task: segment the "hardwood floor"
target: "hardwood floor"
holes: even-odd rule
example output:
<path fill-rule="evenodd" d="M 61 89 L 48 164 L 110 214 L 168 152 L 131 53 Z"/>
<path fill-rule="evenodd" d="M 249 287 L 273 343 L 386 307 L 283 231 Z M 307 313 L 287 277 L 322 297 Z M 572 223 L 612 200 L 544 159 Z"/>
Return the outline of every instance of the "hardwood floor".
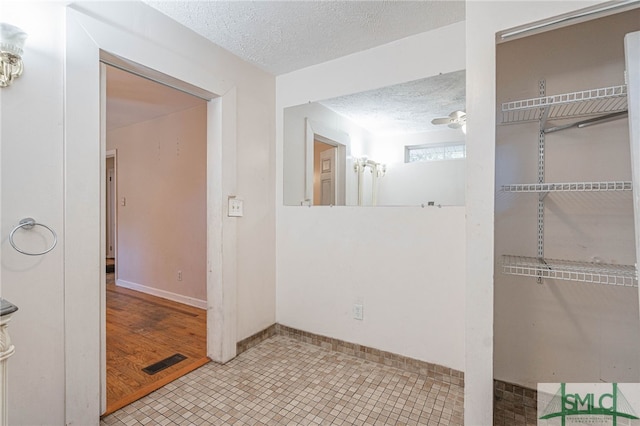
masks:
<path fill-rule="evenodd" d="M 110 273 L 107 277 L 106 314 L 107 342 L 106 346 L 107 368 L 107 408 L 106 415 L 154 391 L 168 383 L 208 362 L 206 355 L 206 311 L 186 305 L 116 286 L 114 282 L 114 274 Z M 186 359 L 153 375 L 142 372 L 143 368 L 169 357 L 177 353 L 185 355 Z"/>

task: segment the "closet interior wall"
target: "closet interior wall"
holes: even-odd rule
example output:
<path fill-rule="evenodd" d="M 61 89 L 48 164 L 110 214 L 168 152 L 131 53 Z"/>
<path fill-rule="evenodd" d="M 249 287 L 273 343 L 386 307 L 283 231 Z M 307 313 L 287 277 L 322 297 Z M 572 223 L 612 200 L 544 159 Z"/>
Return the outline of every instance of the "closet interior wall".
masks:
<path fill-rule="evenodd" d="M 498 44 L 496 49 L 497 95 L 495 241 L 494 347 L 494 375 L 496 379 L 535 389 L 538 382 L 640 382 L 640 329 L 637 288 L 552 279 L 502 274 L 502 254 L 538 257 L 538 193 L 505 193 L 501 185 L 538 182 L 538 148 L 539 122 L 500 124 L 502 102 L 539 97 L 539 82 L 543 79 L 546 96 L 624 84 L 624 34 L 640 30 L 640 8 L 614 15 Z M 600 192 L 551 192 L 544 197 L 544 258 L 624 265 L 635 265 L 634 218 L 631 191 Z M 628 119 L 624 118 L 580 129 L 573 128 L 546 134 L 544 146 L 544 182 L 590 182 L 631 181 L 631 170 Z M 549 125 L 570 123 L 571 119 L 556 123 L 551 120 Z"/>

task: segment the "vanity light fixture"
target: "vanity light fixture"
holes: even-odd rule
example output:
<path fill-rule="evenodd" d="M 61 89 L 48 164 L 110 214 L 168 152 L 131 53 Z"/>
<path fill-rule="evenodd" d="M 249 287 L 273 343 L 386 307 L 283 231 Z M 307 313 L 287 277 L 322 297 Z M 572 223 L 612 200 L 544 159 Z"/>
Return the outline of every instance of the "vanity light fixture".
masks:
<path fill-rule="evenodd" d="M 354 159 L 354 171 L 358 173 L 363 172 L 368 166 L 371 170 L 369 171 L 377 177 L 383 177 L 386 173 L 387 169 L 385 164 L 374 162 L 376 161 L 369 160 L 367 156 L 362 156 L 364 157 Z"/>
<path fill-rule="evenodd" d="M 14 79 L 19 77 L 23 71 L 23 64 L 22 57 L 24 44 L 27 37 L 27 33 L 15 26 L 5 23 L 0 23 L 0 87 L 5 87 L 10 86 Z"/>

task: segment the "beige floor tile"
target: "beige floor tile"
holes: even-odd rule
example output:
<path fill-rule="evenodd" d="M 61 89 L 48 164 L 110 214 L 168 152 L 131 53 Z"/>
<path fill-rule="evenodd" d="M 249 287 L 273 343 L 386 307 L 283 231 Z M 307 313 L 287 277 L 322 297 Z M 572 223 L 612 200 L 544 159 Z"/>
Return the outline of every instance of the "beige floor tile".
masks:
<path fill-rule="evenodd" d="M 421 375 L 329 350 L 282 336 L 275 336 L 250 349 L 225 365 L 210 363 L 175 381 L 131 405 L 104 418 L 100 424 L 105 426 L 120 425 L 174 424 L 207 425 L 395 425 L 417 424 L 446 425 L 463 419 L 463 389 L 459 386 L 439 382 Z"/>

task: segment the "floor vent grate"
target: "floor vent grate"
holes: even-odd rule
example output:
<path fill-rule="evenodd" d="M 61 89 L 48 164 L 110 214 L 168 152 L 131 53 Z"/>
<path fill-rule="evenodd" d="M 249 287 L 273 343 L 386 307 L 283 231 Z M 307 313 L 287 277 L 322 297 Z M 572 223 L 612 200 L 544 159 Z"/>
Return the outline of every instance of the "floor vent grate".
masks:
<path fill-rule="evenodd" d="M 181 354 L 177 353 L 165 359 L 144 368 L 141 370 L 150 375 L 153 375 L 188 358 Z"/>

